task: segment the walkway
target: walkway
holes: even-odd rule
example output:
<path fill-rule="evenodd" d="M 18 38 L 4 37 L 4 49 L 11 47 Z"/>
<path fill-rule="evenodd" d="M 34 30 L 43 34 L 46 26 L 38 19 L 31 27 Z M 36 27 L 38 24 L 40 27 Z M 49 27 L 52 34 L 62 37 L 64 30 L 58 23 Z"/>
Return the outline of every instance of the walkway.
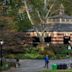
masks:
<path fill-rule="evenodd" d="M 7 72 L 38 72 L 45 69 L 44 67 L 44 61 L 43 60 L 20 60 L 20 64 L 22 65 L 19 67 L 18 68 L 11 68 L 11 70 L 7 71 Z M 72 63 L 72 59 L 65 59 L 65 60 L 50 60 L 50 63 L 49 63 L 49 69 L 51 69 L 51 66 L 53 63 L 56 63 L 59 64 L 59 63 L 65 63 L 69 65 L 70 63 Z M 6 72 L 6 71 L 5 72 Z"/>

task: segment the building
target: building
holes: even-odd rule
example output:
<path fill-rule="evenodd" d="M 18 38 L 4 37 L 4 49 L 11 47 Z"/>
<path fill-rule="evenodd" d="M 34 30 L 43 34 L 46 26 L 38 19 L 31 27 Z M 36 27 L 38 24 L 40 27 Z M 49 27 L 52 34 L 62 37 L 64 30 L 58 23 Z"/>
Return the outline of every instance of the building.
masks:
<path fill-rule="evenodd" d="M 66 44 L 70 41 L 72 41 L 72 16 L 69 16 L 64 13 L 64 7 L 61 3 L 60 7 L 59 11 L 60 10 L 58 15 L 52 16 L 53 17 L 48 17 L 47 22 L 47 24 L 42 24 L 46 29 L 45 33 L 46 31 L 47 33 L 47 35 L 51 37 L 51 43 L 56 44 L 61 44 L 65 43 Z M 37 32 L 32 32 L 31 35 L 34 36 L 34 35 L 37 36 L 36 33 Z M 38 27 L 40 28 L 39 25 Z M 41 32 L 41 31 L 40 30 L 40 32 Z"/>

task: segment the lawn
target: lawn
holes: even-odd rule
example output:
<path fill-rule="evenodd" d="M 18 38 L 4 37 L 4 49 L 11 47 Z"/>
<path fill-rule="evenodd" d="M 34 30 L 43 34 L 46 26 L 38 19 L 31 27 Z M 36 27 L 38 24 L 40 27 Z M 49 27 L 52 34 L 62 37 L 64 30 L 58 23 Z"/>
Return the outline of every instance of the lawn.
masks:
<path fill-rule="evenodd" d="M 40 72 L 72 72 L 72 68 L 71 70 L 44 70 Z"/>

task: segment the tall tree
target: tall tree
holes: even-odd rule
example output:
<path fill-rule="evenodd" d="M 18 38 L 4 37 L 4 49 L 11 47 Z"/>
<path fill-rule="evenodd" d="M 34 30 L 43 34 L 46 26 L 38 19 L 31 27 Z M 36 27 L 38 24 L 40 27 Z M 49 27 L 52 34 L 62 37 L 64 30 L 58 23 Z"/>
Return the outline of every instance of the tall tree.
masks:
<path fill-rule="evenodd" d="M 29 0 L 23 0 L 26 10 L 27 15 L 32 25 L 33 25 L 33 27 L 35 30 L 38 36 L 39 36 L 41 42 L 44 43 L 44 36 L 46 34 L 47 27 L 45 28 L 42 24 L 47 24 L 47 20 L 49 16 L 52 16 L 59 13 L 59 9 L 61 4 L 63 4 L 65 6 L 65 12 L 69 15 L 71 15 L 72 12 L 71 11 L 72 11 L 71 9 L 72 9 L 71 5 L 72 6 L 70 2 L 71 2 L 71 0 L 30 0 L 30 3 Z M 68 7 L 70 9 L 70 12 L 67 10 Z M 38 28 L 38 24 L 40 27 Z M 41 31 L 41 35 L 39 31 Z M 30 9 L 32 10 L 30 11 Z M 38 18 L 36 19 L 36 18 Z M 70 4 L 70 5 L 69 4 Z M 37 20 L 38 19 L 38 20 Z M 53 27 L 53 26 L 52 26 Z"/>

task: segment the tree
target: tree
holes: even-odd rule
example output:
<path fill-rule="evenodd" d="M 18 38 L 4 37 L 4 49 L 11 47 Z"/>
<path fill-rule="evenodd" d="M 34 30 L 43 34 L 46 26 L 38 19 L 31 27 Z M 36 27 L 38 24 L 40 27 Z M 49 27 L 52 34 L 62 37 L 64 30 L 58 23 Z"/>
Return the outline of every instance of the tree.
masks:
<path fill-rule="evenodd" d="M 35 26 L 36 24 L 40 25 L 40 24 L 43 24 L 46 23 L 45 21 L 46 21 L 46 19 L 48 16 L 51 16 L 56 14 L 58 14 L 58 9 L 59 9 L 59 7 L 61 3 L 64 5 L 65 8 L 65 11 L 68 15 L 72 15 L 72 12 L 71 11 L 72 11 L 72 7 L 71 7 L 72 6 L 72 3 L 71 0 L 26 0 L 26 4 L 29 11 L 29 12 L 33 21 Z M 25 3 L 24 1 L 25 1 L 25 0 L 0 0 L 0 13 L 1 13 L 1 15 L 3 15 L 4 16 L 4 19 L 7 16 L 8 19 L 11 18 L 11 20 L 8 21 L 11 28 L 10 29 L 14 29 L 16 31 L 17 30 L 17 31 L 26 31 L 28 28 L 31 28 L 31 24 L 33 23 L 31 21 L 28 15 L 28 18 L 24 18 L 24 17 L 27 17 L 28 14 L 28 12 L 27 15 L 26 15 L 27 10 L 25 11 L 25 8 L 26 6 L 25 7 L 23 3 Z M 23 18 L 23 21 L 20 22 L 18 19 L 18 18 L 20 19 L 21 18 L 22 19 Z M 19 15 L 23 15 L 20 17 Z M 24 26 L 20 26 L 20 24 Z M 3 19 L 1 16 L 0 18 L 2 18 Z M 23 21 L 25 22 L 24 24 Z M 26 30 L 24 30 L 25 28 Z M 25 19 L 27 19 L 25 20 Z M 28 20 L 26 21 L 26 20 Z M 27 23 L 25 24 L 25 23 Z M 23 27 L 25 27 L 23 28 Z M 5 15 L 5 16 L 4 16 Z M 12 20 L 12 21 L 11 20 Z M 31 23 L 30 22 L 31 22 Z M 22 24 L 21 23 L 22 23 Z M 28 24 L 28 25 L 27 25 Z M 22 28 L 22 29 L 21 28 Z"/>
<path fill-rule="evenodd" d="M 45 27 L 42 27 L 42 25 L 41 24 L 47 24 L 47 18 L 48 18 L 49 14 L 51 12 L 51 10 L 55 3 L 55 1 L 54 0 L 50 7 L 49 7 L 49 9 L 47 9 L 47 4 L 46 4 L 47 0 L 39 0 L 39 2 L 37 2 L 38 0 L 34 0 L 35 1 L 31 0 L 34 5 L 34 10 L 32 12 L 36 12 L 36 13 L 40 21 L 38 21 L 38 23 L 37 23 L 38 25 L 41 25 L 40 30 L 41 30 L 42 34 L 39 34 L 39 31 L 38 28 L 36 27 L 36 24 L 35 21 L 34 21 L 35 19 L 32 19 L 32 15 L 31 12 L 30 12 L 28 7 L 30 6 L 30 4 L 28 4 L 28 2 L 26 0 L 24 0 L 24 3 L 26 8 L 26 12 L 27 12 L 28 17 L 36 32 L 37 32 L 37 34 L 39 37 L 41 42 L 44 43 L 44 33 L 47 33 L 45 32 L 46 31 L 46 28 Z M 39 5 L 38 3 L 40 3 Z M 41 12 L 43 12 L 42 14 Z M 45 6 L 43 7 L 43 6 Z M 47 10 L 49 10 L 47 11 Z M 37 3 L 37 4 L 36 4 Z M 32 5 L 31 5 L 32 6 Z"/>
<path fill-rule="evenodd" d="M 23 4 L 22 5 L 22 0 L 2 0 L 0 3 L 0 13 L 1 17 L 0 15 L 0 20 L 5 21 L 6 19 L 8 26 L 9 30 L 14 32 L 21 31 L 25 31 L 29 28 L 31 28 L 31 25 L 26 15 Z M 20 12 L 21 10 L 21 14 Z"/>
<path fill-rule="evenodd" d="M 35 32 L 36 30 L 37 35 L 40 39 L 41 44 L 42 43 L 42 47 L 46 47 L 43 45 L 44 43 L 44 35 L 48 34 L 47 33 L 46 30 L 47 32 L 47 27 L 42 26 L 45 24 L 47 24 L 47 20 L 49 16 L 52 16 L 59 13 L 59 9 L 61 4 L 63 4 L 65 7 L 65 12 L 69 15 L 71 15 L 71 12 L 70 14 L 71 10 L 70 11 L 70 13 L 67 9 L 69 5 L 69 9 L 70 9 L 72 8 L 70 7 L 71 3 L 70 5 L 68 4 L 72 1 L 71 0 L 67 1 L 69 0 L 30 0 L 32 2 L 29 2 L 29 0 L 23 0 L 25 1 L 23 1 L 25 6 L 27 15 L 29 19 L 29 20 L 31 23 L 34 29 Z M 41 31 L 41 35 L 40 32 L 39 31 Z M 53 24 L 52 27 L 53 29 Z M 31 12 L 30 10 L 31 8 Z M 39 29 L 38 27 L 39 25 Z M 46 46 L 47 46 L 47 45 L 46 44 Z M 40 47 L 41 47 L 41 46 L 40 45 Z"/>

